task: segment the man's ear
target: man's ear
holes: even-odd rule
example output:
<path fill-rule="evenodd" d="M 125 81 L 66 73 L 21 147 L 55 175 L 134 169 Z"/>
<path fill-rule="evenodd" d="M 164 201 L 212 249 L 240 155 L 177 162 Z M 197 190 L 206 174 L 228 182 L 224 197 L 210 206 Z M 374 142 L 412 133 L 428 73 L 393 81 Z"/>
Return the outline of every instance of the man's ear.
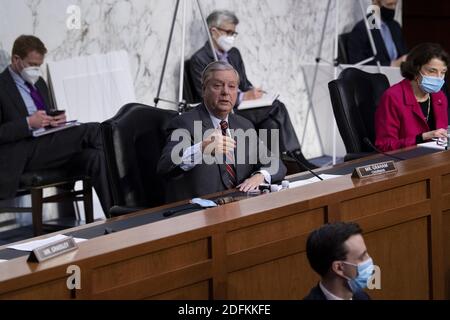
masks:
<path fill-rule="evenodd" d="M 331 271 L 338 275 L 344 276 L 344 270 L 343 263 L 340 261 L 333 261 L 331 267 Z"/>

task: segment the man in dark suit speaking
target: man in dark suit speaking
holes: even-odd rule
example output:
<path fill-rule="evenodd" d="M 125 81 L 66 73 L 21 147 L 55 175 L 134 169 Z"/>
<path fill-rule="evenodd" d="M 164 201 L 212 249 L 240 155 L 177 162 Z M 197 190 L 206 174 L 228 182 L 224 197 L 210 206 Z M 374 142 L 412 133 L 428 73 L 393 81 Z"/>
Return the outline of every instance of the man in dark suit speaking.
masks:
<path fill-rule="evenodd" d="M 23 172 L 59 168 L 65 168 L 76 171 L 73 174 L 85 174 L 91 177 L 105 214 L 110 208 L 110 197 L 107 179 L 105 162 L 99 124 L 85 124 L 62 131 L 36 138 L 32 137 L 32 130 L 50 126 L 56 126 L 65 122 L 66 118 L 65 113 L 53 117 L 47 114 L 55 108 L 51 104 L 47 85 L 40 75 L 40 67 L 43 63 L 47 50 L 41 40 L 36 37 L 23 35 L 17 38 L 13 46 L 11 64 L 0 75 L 0 199 L 6 199 L 14 197 L 19 186 L 20 178 Z"/>
<path fill-rule="evenodd" d="M 286 169 L 277 156 L 268 153 L 258 136 L 251 122 L 240 116 L 231 113 L 236 102 L 238 93 L 239 73 L 227 62 L 219 61 L 210 64 L 204 71 L 202 78 L 203 103 L 195 109 L 172 120 L 168 127 L 168 142 L 162 153 L 158 166 L 158 173 L 168 178 L 167 187 L 167 201 L 174 201 L 187 199 L 236 188 L 244 192 L 256 189 L 263 183 L 273 183 L 282 180 L 286 173 Z"/>
<path fill-rule="evenodd" d="M 237 71 L 240 77 L 239 88 L 239 92 L 236 105 L 237 107 L 242 101 L 260 99 L 264 92 L 261 88 L 255 88 L 247 77 L 244 63 L 239 50 L 234 47 L 234 40 L 237 35 L 236 28 L 239 21 L 233 12 L 224 10 L 222 11 L 215 11 L 210 14 L 207 19 L 208 26 L 211 34 L 215 52 L 219 60 L 230 63 Z M 251 121 L 257 129 L 279 130 L 279 148 L 281 153 L 289 152 L 305 165 L 312 169 L 317 167 L 305 159 L 301 151 L 300 144 L 290 118 L 288 111 L 283 103 L 276 99 L 271 106 L 240 111 L 236 110 L 237 113 Z M 214 61 L 214 54 L 208 42 L 204 47 L 197 51 L 192 57 L 190 61 L 190 72 L 194 86 L 195 95 L 201 98 L 201 76 L 203 71 L 208 64 Z M 271 148 L 271 144 L 269 140 L 269 149 Z"/>

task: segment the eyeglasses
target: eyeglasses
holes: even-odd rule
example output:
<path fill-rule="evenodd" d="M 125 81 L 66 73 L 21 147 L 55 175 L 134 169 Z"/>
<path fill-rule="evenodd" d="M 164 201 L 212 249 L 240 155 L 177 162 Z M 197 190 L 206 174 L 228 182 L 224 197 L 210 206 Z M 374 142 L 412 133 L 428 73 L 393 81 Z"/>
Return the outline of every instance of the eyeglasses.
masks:
<path fill-rule="evenodd" d="M 238 33 L 233 30 L 228 30 L 218 27 L 215 28 L 226 33 L 228 35 L 226 36 L 230 36 L 237 37 L 238 35 Z"/>

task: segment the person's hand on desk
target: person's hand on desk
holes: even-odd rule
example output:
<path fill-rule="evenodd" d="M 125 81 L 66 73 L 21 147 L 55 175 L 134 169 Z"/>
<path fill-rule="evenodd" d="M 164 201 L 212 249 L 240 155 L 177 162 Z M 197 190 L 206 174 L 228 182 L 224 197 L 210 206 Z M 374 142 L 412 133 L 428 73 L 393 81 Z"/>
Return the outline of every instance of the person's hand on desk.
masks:
<path fill-rule="evenodd" d="M 249 100 L 254 100 L 259 99 L 263 96 L 264 92 L 265 91 L 260 88 L 254 88 L 244 93 L 243 99 L 244 101 Z"/>
<path fill-rule="evenodd" d="M 407 55 L 404 55 L 402 56 L 396 60 L 392 61 L 391 63 L 391 67 L 400 67 L 402 63 L 406 61 L 407 57 Z"/>
<path fill-rule="evenodd" d="M 265 178 L 263 174 L 259 173 L 258 173 L 247 179 L 241 184 L 237 187 L 241 192 L 246 192 L 256 190 L 260 187 L 259 186 L 265 182 Z"/>
<path fill-rule="evenodd" d="M 234 151 L 236 146 L 236 142 L 231 138 L 227 136 L 223 136 L 221 130 L 217 129 L 202 142 L 201 149 L 204 154 L 215 156 L 216 155 L 226 154 Z"/>
<path fill-rule="evenodd" d="M 37 111 L 32 115 L 27 118 L 29 126 L 33 129 L 38 129 L 49 126 L 53 120 L 53 117 L 48 116 L 45 111 Z"/>
<path fill-rule="evenodd" d="M 447 130 L 445 129 L 440 129 L 436 130 L 424 133 L 422 135 L 423 140 L 426 141 L 431 140 L 435 138 L 439 139 L 439 138 L 443 139 L 447 139 Z"/>
<path fill-rule="evenodd" d="M 58 126 L 65 123 L 67 120 L 66 115 L 67 114 L 63 113 L 62 114 L 51 117 L 52 119 L 50 123 L 51 126 L 54 127 Z"/>

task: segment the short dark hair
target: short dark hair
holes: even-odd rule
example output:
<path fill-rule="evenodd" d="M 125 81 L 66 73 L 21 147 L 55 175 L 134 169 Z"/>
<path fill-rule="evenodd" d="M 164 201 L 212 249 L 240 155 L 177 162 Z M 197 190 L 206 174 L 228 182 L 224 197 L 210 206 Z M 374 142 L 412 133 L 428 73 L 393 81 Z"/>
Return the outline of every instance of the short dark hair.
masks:
<path fill-rule="evenodd" d="M 308 238 L 306 246 L 307 257 L 312 268 L 322 277 L 326 275 L 334 261 L 345 260 L 348 252 L 347 248 L 344 244 L 351 236 L 361 234 L 362 230 L 358 224 L 351 222 L 338 222 L 331 224 L 326 224 L 311 233 Z"/>
<path fill-rule="evenodd" d="M 424 43 L 418 45 L 412 49 L 408 56 L 406 61 L 402 63 L 401 68 L 401 72 L 403 77 L 409 80 L 414 80 L 419 76 L 420 70 L 425 64 L 429 63 L 432 59 L 436 58 L 441 60 L 448 66 L 450 60 L 449 55 L 443 48 L 440 44 L 434 43 Z"/>
<path fill-rule="evenodd" d="M 12 55 L 18 55 L 22 59 L 26 58 L 30 52 L 35 51 L 43 55 L 47 54 L 47 49 L 42 41 L 38 38 L 34 36 L 30 35 L 21 35 L 14 42 L 12 51 Z"/>

